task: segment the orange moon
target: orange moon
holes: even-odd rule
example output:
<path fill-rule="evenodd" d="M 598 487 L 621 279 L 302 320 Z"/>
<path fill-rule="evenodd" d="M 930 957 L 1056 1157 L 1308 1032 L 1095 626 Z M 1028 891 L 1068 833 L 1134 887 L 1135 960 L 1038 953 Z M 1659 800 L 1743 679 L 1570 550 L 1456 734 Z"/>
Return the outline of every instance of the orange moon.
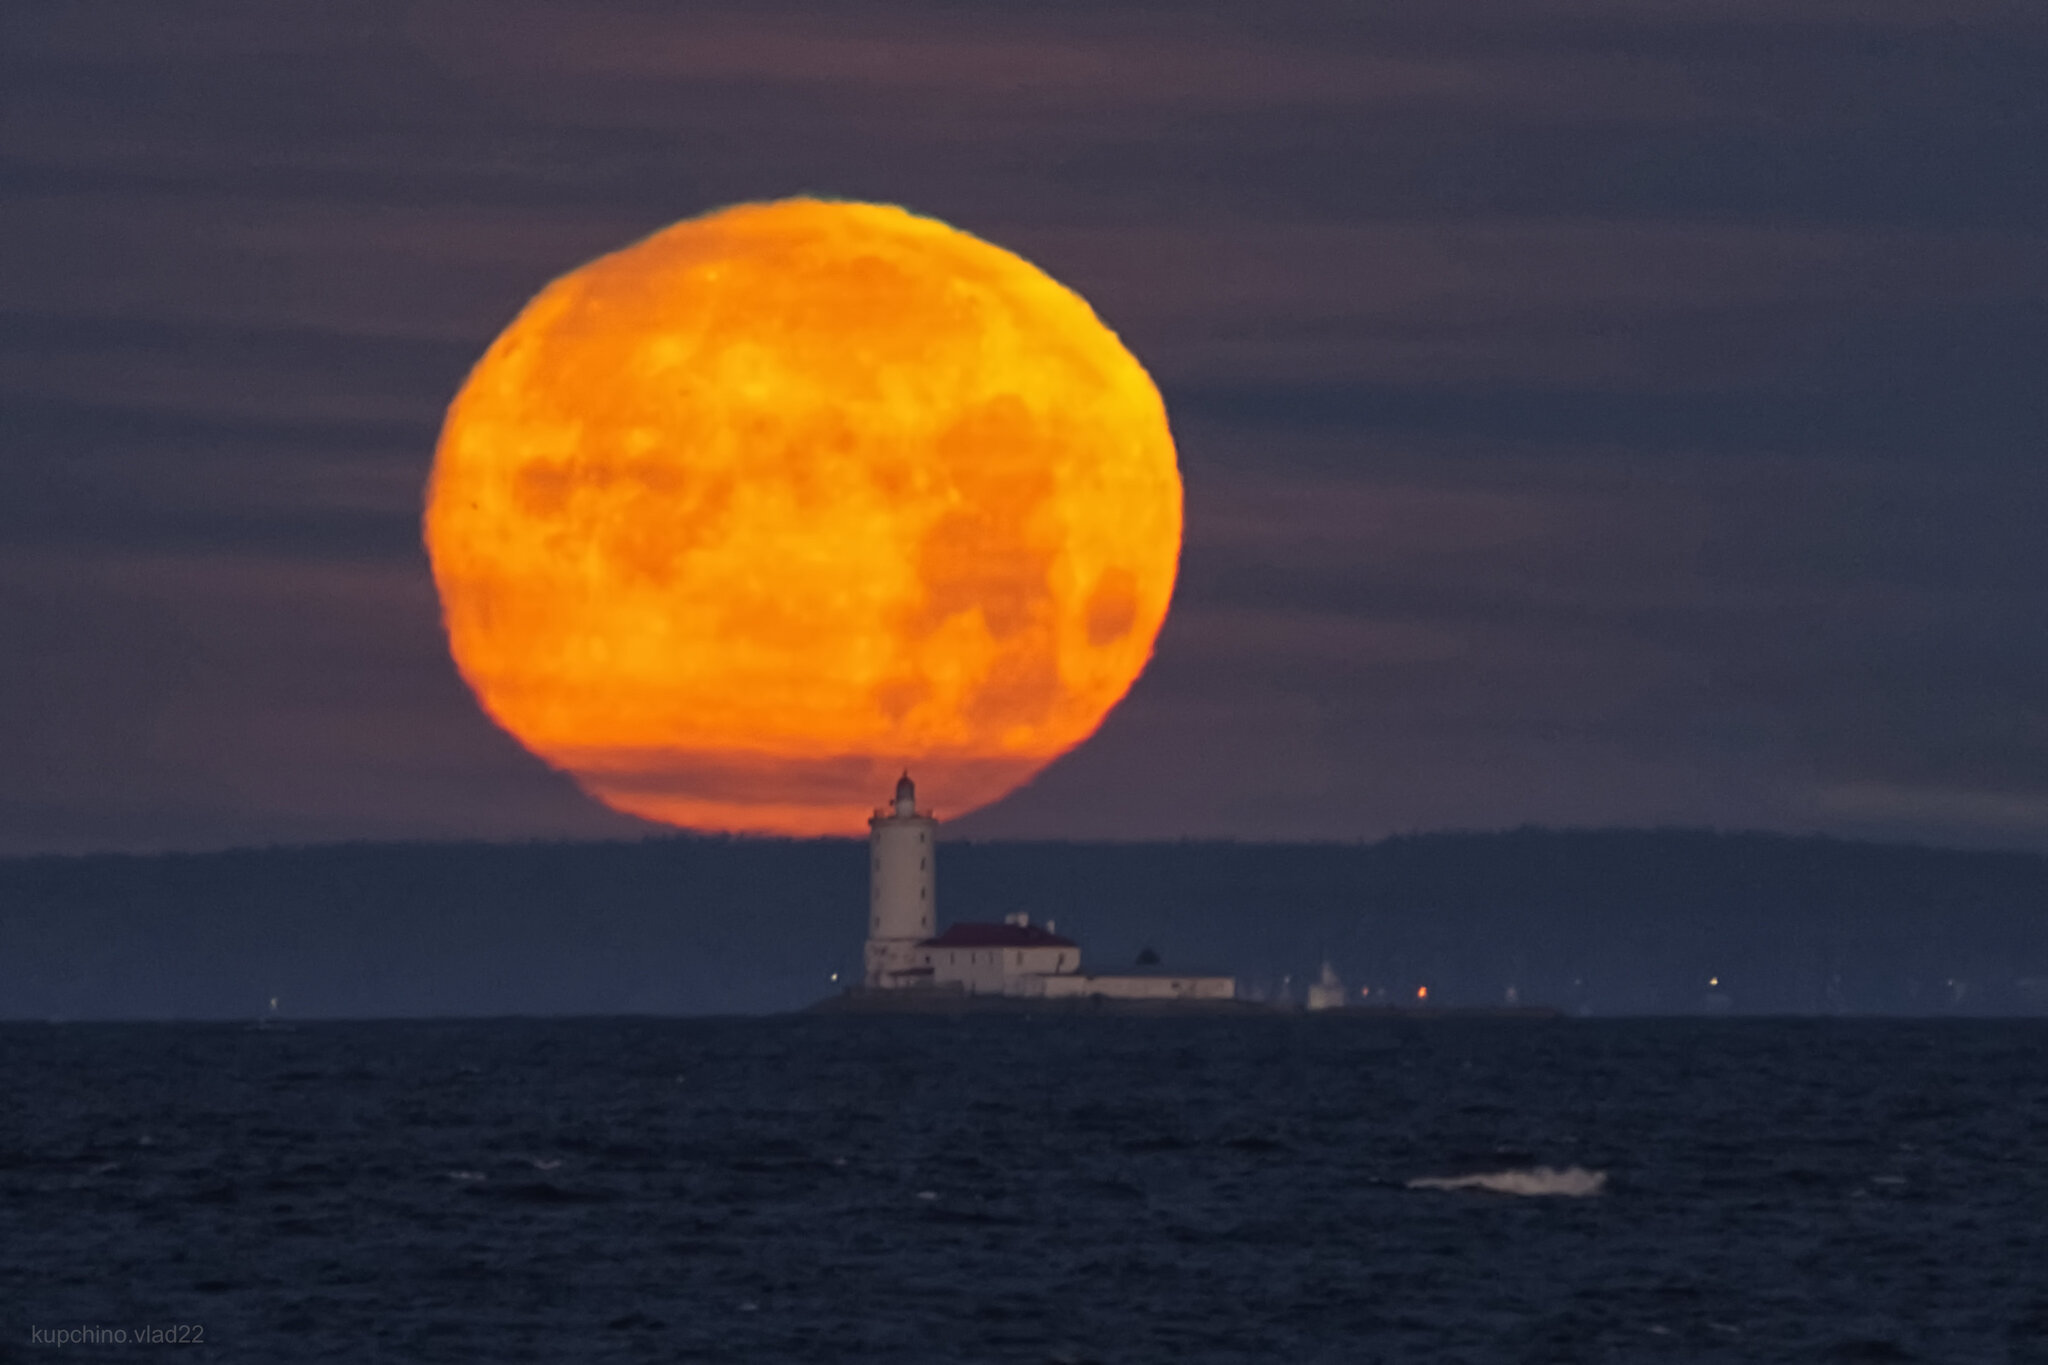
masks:
<path fill-rule="evenodd" d="M 479 361 L 447 413 L 427 494 L 424 531 L 454 662 L 490 717 L 536 754 L 616 810 L 692 829 L 800 835 L 855 834 L 905 766 L 941 815 L 956 816 L 1000 798 L 1092 733 L 1143 670 L 1170 604 L 1181 544 L 1182 490 L 1164 403 L 1146 371 L 1080 297 L 1020 257 L 930 218 L 882 205 L 798 199 L 733 207 L 679 223 L 559 278 L 533 299 Z"/>

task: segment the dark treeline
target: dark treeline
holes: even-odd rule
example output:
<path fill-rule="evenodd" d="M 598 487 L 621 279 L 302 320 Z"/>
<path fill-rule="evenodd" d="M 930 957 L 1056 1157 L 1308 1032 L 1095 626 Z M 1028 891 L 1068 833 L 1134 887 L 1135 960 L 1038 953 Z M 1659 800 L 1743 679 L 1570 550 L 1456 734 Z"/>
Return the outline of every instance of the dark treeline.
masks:
<path fill-rule="evenodd" d="M 1326 958 L 1356 993 L 1402 1001 L 1427 985 L 1432 1003 L 1548 1003 L 1593 1014 L 1730 1012 L 2048 1013 L 2048 858 L 1747 834 L 1523 831 L 1405 837 L 1368 845 L 953 843 L 942 846 L 940 920 L 983 919 L 1023 910 L 1082 940 L 1092 967 L 1120 967 L 1150 948 L 1168 965 L 1232 970 L 1254 991 L 1296 996 Z M 857 842 L 680 838 L 627 844 L 355 845 L 178 855 L 0 860 L 0 1015 L 16 1018 L 256 1017 L 276 996 L 282 1016 L 764 1011 L 796 1007 L 832 990 L 831 974 L 857 971 L 865 913 L 865 851 Z"/>

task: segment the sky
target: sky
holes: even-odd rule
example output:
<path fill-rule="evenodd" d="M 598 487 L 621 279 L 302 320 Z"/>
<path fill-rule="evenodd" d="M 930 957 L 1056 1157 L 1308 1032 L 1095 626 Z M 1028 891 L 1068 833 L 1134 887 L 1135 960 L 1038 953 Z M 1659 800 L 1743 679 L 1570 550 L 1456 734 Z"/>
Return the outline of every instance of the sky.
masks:
<path fill-rule="evenodd" d="M 2048 10 L 1976 0 L 1442 0 L 1438 3 L 639 4 L 619 0 L 9 1 L 0 42 L 0 853 L 374 839 L 631 837 L 649 828 L 602 809 L 488 723 L 449 664 L 419 533 L 420 499 L 443 409 L 486 344 L 548 279 L 664 225 L 726 203 L 807 193 L 901 203 L 1017 251 L 1081 293 L 1149 368 L 1168 400 L 1187 492 L 1181 582 L 1152 666 L 1097 735 L 1018 793 L 952 826 L 969 837 L 1351 839 L 1450 827 L 1698 825 L 2048 849 Z"/>

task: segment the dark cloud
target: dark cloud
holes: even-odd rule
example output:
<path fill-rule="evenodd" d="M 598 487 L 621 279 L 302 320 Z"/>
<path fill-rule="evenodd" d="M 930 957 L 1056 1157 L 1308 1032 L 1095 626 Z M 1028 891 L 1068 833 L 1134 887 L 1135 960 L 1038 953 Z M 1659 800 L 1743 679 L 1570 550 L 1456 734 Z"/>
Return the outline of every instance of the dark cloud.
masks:
<path fill-rule="evenodd" d="M 640 828 L 589 803 L 568 779 L 543 769 L 479 716 L 447 664 L 423 557 L 388 565 L 246 546 L 115 549 L 102 545 L 64 549 L 10 546 L 0 558 L 0 613 L 10 647 L 0 674 L 0 713 L 30 722 L 0 726 L 0 770 L 10 775 L 0 810 L 0 846 L 11 852 L 115 845 L 150 848 L 360 838 L 619 836 Z"/>
<path fill-rule="evenodd" d="M 1107 199 L 1154 203 L 1168 196 L 1188 199 L 1209 212 L 1283 212 L 1338 219 L 1372 216 L 1439 218 L 1588 215 L 1622 219 L 1863 223 L 1888 226 L 2041 228 L 2048 223 L 2048 171 L 2035 153 L 2034 132 L 2042 118 L 1929 127 L 1893 119 L 1843 128 L 1791 128 L 1772 120 L 1734 125 L 1543 122 L 1524 127 L 1456 112 L 1356 110 L 1340 116 L 1297 104 L 1248 118 L 1240 114 L 1204 116 L 1176 129 L 1170 144 L 1148 139 L 1099 146 L 1067 163 L 1061 176 L 1074 190 Z"/>
<path fill-rule="evenodd" d="M 1093 741 L 962 830 L 975 834 L 1348 837 L 1432 826 L 1675 821 L 2048 845 L 2048 550 L 2048 398 L 2048 19 L 1994 0 L 1536 0 L 1258 5 L 759 4 L 678 10 L 616 3 L 27 3 L 0 30 L 0 847 L 6 850 L 372 837 L 630 832 L 489 726 L 448 666 L 418 536 L 418 504 L 441 408 L 490 337 L 547 278 L 677 218 L 731 200 L 814 191 L 905 202 L 1020 250 L 1080 290 L 1149 364 L 1168 394 L 1190 486 L 1183 585 L 1153 668 Z"/>
<path fill-rule="evenodd" d="M 1988 404 L 1969 394 L 1913 396 L 1892 390 L 1866 393 L 1736 392 L 1662 394 L 1608 390 L 1418 388 L 1371 384 L 1290 386 L 1205 386 L 1176 389 L 1167 396 L 1174 412 L 1190 417 L 1258 428 L 1331 428 L 1396 436 L 1428 435 L 1498 442 L 1517 439 L 1539 445 L 1622 447 L 1648 451 L 1861 452 L 1876 455 L 1917 454 L 1936 444 L 1958 457 L 2026 454 L 2035 448 L 2048 408 L 2038 393 L 1996 391 Z"/>

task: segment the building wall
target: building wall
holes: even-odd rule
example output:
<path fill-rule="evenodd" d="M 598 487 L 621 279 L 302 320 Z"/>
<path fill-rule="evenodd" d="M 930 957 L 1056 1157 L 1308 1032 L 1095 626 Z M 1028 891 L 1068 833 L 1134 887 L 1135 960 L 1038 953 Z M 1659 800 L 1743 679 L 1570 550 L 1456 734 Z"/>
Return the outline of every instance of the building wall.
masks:
<path fill-rule="evenodd" d="M 916 964 L 930 967 L 934 986 L 958 988 L 976 994 L 1038 995 L 1043 993 L 1041 982 L 1046 977 L 1079 972 L 1080 950 L 1076 947 L 984 948 L 919 948 Z"/>
<path fill-rule="evenodd" d="M 1112 999 L 1137 1000 L 1172 1000 L 1181 999 L 1228 1000 L 1236 997 L 1236 983 L 1233 977 L 1190 975 L 1085 975 L 1076 975 L 1042 978 L 1042 994 L 1049 998 L 1063 998 L 1097 996 Z"/>
<path fill-rule="evenodd" d="M 933 935 L 935 908 L 935 820 L 925 815 L 879 815 L 870 821 L 871 882 L 869 935 L 865 951 L 866 984 L 872 988 L 900 984 L 891 977 L 916 965 L 917 944 Z"/>

